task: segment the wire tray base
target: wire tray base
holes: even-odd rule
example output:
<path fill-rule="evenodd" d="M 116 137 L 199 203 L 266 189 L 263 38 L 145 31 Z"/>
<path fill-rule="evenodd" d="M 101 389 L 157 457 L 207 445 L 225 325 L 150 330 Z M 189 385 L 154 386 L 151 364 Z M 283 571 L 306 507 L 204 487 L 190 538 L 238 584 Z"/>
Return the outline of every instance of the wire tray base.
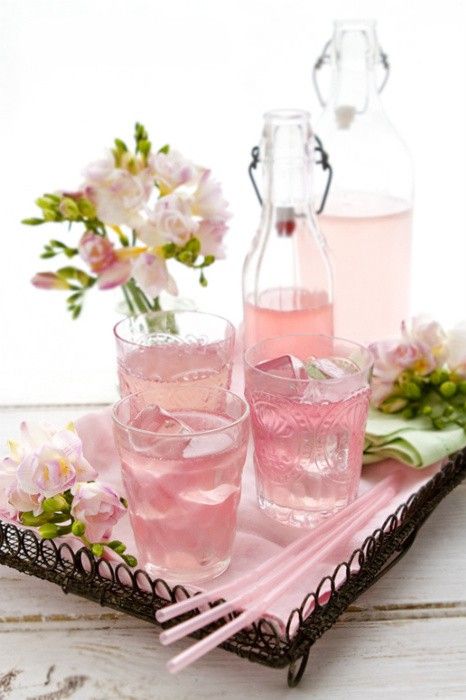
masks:
<path fill-rule="evenodd" d="M 316 590 L 306 596 L 299 607 L 290 612 L 284 636 L 271 621 L 264 618 L 225 641 L 221 647 L 242 657 L 275 668 L 289 667 L 287 680 L 290 687 L 296 686 L 304 674 L 311 647 L 335 622 L 348 606 L 390 569 L 411 547 L 419 529 L 441 500 L 466 477 L 466 448 L 452 457 L 441 470 L 392 514 L 353 553 L 349 560 L 340 564 L 333 572 L 322 580 Z M 59 585 L 66 594 L 70 592 L 157 625 L 154 612 L 167 604 L 189 594 L 183 586 L 171 586 L 161 579 L 151 579 L 143 570 L 131 571 L 124 563 L 113 566 L 106 560 L 96 560 L 90 551 L 84 547 L 75 552 L 67 543 L 58 544 L 51 540 L 41 540 L 34 532 L 0 520 L 0 563 Z M 231 618 L 231 615 L 191 635 L 197 638 L 205 636 Z M 186 619 L 197 612 L 194 611 L 176 620 Z"/>

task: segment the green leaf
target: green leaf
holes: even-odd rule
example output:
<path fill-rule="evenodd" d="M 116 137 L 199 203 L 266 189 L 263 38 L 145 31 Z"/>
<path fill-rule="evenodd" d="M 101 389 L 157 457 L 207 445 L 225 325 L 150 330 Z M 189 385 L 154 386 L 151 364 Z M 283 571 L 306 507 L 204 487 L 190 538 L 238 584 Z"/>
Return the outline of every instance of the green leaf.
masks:
<path fill-rule="evenodd" d="M 81 291 L 74 293 L 67 298 L 67 302 L 69 305 L 73 305 L 82 298 L 83 294 Z"/>
<path fill-rule="evenodd" d="M 73 307 L 70 307 L 70 309 L 72 320 L 76 320 L 79 316 L 82 310 L 82 306 L 77 306 Z"/>
<path fill-rule="evenodd" d="M 22 220 L 21 223 L 25 225 L 35 226 L 40 225 L 45 223 L 45 220 L 40 218 L 30 217 L 32 218 L 27 218 Z"/>

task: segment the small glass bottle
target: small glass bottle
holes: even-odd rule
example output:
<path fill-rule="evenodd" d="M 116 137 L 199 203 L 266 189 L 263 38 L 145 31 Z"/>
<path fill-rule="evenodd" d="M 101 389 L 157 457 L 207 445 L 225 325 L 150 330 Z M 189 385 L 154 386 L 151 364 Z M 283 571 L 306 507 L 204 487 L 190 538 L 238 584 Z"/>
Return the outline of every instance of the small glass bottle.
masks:
<path fill-rule="evenodd" d="M 266 113 L 260 153 L 264 176 L 262 212 L 259 227 L 245 261 L 243 271 L 244 333 L 245 348 L 266 338 L 293 334 L 312 333 L 333 334 L 332 284 L 330 267 L 324 239 L 318 229 L 312 203 L 311 177 L 314 139 L 311 131 L 309 114 L 305 111 L 277 110 Z"/>
<path fill-rule="evenodd" d="M 329 61 L 332 71 L 329 97 L 317 127 L 333 166 L 333 181 L 324 211 L 319 217 L 319 224 L 327 241 L 334 277 L 335 335 L 362 342 L 399 335 L 401 321 L 410 314 L 411 236 L 413 181 L 411 160 L 407 149 L 388 119 L 381 103 L 377 81 L 377 69 L 381 62 L 388 68 L 387 58 L 378 45 L 374 21 L 336 21 L 332 40 L 315 67 Z"/>

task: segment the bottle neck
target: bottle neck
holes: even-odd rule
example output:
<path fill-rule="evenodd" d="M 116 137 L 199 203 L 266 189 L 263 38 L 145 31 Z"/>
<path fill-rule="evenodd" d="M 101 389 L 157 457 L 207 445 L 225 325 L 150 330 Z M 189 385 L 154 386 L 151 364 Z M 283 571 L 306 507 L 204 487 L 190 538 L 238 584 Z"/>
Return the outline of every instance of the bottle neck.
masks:
<path fill-rule="evenodd" d="M 377 108 L 379 100 L 376 84 L 375 68 L 379 50 L 373 23 L 336 22 L 332 45 L 332 88 L 329 102 L 343 128 L 346 120 L 350 122 L 354 115 L 364 113 L 373 108 Z"/>
<path fill-rule="evenodd" d="M 293 208 L 300 211 L 305 211 L 311 205 L 311 165 L 307 158 L 299 160 L 269 160 L 264 163 L 264 183 L 263 204 L 264 208 L 272 209 L 279 208 Z"/>

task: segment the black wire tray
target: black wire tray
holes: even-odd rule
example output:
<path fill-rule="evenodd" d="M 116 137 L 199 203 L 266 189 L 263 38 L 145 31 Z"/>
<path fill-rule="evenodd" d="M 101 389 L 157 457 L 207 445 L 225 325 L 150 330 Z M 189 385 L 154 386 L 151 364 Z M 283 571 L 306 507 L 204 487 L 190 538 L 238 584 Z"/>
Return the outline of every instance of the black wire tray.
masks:
<path fill-rule="evenodd" d="M 290 612 L 284 635 L 271 620 L 263 618 L 224 642 L 221 647 L 251 661 L 275 668 L 288 667 L 288 686 L 293 687 L 299 683 L 306 668 L 311 646 L 330 628 L 351 603 L 387 572 L 411 547 L 419 529 L 441 500 L 466 477 L 466 449 L 451 457 L 441 470 L 403 504 L 353 552 L 349 560 L 338 565 L 331 574 L 323 578 L 316 590 L 305 597 L 300 606 Z M 155 624 L 155 611 L 189 593 L 182 585 L 170 586 L 162 579 L 151 579 L 144 570 L 131 571 L 124 563 L 113 567 L 107 560 L 95 559 L 90 550 L 84 547 L 74 552 L 68 543 L 58 544 L 51 540 L 41 540 L 34 532 L 0 520 L 0 563 L 59 585 L 65 593 L 73 593 Z M 193 634 L 195 638 L 203 637 L 239 613 L 233 613 Z M 193 611 L 163 625 L 168 627 L 197 613 Z"/>

